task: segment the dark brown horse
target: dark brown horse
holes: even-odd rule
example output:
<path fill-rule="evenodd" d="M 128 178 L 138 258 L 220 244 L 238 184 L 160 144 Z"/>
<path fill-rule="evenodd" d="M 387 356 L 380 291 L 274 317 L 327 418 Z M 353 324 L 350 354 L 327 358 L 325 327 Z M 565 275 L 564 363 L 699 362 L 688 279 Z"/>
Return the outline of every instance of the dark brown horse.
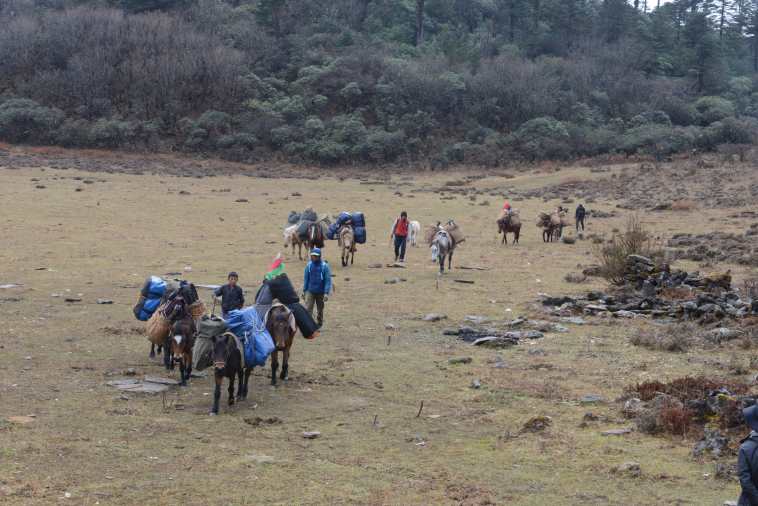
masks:
<path fill-rule="evenodd" d="M 172 371 L 178 361 L 180 368 L 180 386 L 186 386 L 191 375 L 192 367 L 193 348 L 197 331 L 195 321 L 191 316 L 187 315 L 173 323 L 169 336 L 169 346 L 168 351 L 170 366 Z"/>
<path fill-rule="evenodd" d="M 220 336 L 212 338 L 213 346 L 214 377 L 215 383 L 213 405 L 210 415 L 217 415 L 219 410 L 219 403 L 221 395 L 221 388 L 224 378 L 229 378 L 228 396 L 228 405 L 232 406 L 235 401 L 234 392 L 235 376 L 238 380 L 237 400 L 243 400 L 247 398 L 249 378 L 253 368 L 243 368 L 242 350 L 237 343 L 234 334 L 227 332 Z"/>
<path fill-rule="evenodd" d="M 507 233 L 514 233 L 514 239 L 513 244 L 518 244 L 520 235 L 521 224 L 519 216 L 512 213 L 507 213 L 505 216 L 497 221 L 498 227 L 498 233 L 503 233 L 502 244 L 507 244 Z"/>
<path fill-rule="evenodd" d="M 281 305 L 276 300 L 266 317 L 266 328 L 274 341 L 275 349 L 271 356 L 271 385 L 277 385 L 277 371 L 279 366 L 278 355 L 281 350 L 283 356 L 283 361 L 280 379 L 284 380 L 288 379 L 288 364 L 290 352 L 296 330 L 294 323 L 294 317 L 292 313 L 286 306 Z"/>

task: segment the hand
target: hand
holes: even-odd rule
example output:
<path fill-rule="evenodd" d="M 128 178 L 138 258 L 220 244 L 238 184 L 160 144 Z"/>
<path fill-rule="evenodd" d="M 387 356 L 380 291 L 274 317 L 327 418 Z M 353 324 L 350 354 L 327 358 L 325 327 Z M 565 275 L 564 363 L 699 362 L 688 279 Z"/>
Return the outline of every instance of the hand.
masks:
<path fill-rule="evenodd" d="M 329 296 L 328 295 L 324 295 L 324 302 L 327 302 L 329 298 Z"/>

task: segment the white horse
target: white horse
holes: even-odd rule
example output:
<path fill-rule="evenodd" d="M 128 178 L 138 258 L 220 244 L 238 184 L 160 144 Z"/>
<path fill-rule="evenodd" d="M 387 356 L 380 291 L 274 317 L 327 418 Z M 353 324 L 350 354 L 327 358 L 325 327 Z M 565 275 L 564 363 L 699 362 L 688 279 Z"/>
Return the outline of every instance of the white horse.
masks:
<path fill-rule="evenodd" d="M 411 221 L 409 224 L 409 239 L 411 246 L 416 247 L 421 230 L 421 224 L 417 221 Z"/>

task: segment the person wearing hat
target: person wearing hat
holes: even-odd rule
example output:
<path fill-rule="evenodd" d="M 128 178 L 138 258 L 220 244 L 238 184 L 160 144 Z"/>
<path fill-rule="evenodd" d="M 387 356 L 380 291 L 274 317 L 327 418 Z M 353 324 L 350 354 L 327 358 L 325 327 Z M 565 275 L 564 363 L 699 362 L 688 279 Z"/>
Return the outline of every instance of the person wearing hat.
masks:
<path fill-rule="evenodd" d="M 244 302 L 244 297 L 243 290 L 237 284 L 239 277 L 236 272 L 230 272 L 228 275 L 228 283 L 217 288 L 214 292 L 215 297 L 221 297 L 222 301 L 222 318 L 227 320 L 227 316 L 230 311 L 235 310 L 242 309 Z"/>
<path fill-rule="evenodd" d="M 742 440 L 738 456 L 738 473 L 742 491 L 738 503 L 739 506 L 758 506 L 758 405 L 753 405 L 743 410 L 743 415 L 745 420 L 751 431 L 748 437 Z"/>
<path fill-rule="evenodd" d="M 328 299 L 332 286 L 330 265 L 321 258 L 321 250 L 318 248 L 313 248 L 310 253 L 310 260 L 305 269 L 304 276 L 303 294 L 308 312 L 313 315 L 314 304 L 317 309 L 317 315 L 316 320 L 319 328 L 323 325 L 324 313 L 324 304 Z"/>

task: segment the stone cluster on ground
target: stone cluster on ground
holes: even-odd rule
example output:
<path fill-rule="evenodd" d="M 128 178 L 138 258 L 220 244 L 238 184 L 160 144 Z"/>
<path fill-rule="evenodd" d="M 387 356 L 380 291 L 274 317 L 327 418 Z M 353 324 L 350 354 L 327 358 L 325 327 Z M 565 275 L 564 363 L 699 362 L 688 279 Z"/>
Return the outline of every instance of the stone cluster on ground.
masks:
<path fill-rule="evenodd" d="M 702 275 L 698 272 L 691 273 L 681 270 L 672 270 L 667 264 L 656 264 L 651 258 L 631 254 L 627 259 L 626 267 L 623 277 L 624 285 L 611 294 L 597 291 L 588 292 L 585 297 L 551 296 L 542 296 L 542 303 L 551 315 L 564 317 L 581 314 L 611 316 L 621 318 L 650 317 L 665 317 L 695 321 L 705 324 L 719 321 L 725 318 L 741 318 L 751 315 L 758 315 L 758 300 L 732 289 L 730 272 L 707 275 Z"/>
<path fill-rule="evenodd" d="M 519 344 L 523 340 L 541 339 L 547 333 L 561 333 L 568 332 L 568 328 L 560 324 L 552 322 L 522 318 L 497 322 L 491 321 L 483 317 L 467 316 L 466 321 L 467 325 L 443 330 L 444 335 L 455 336 L 459 339 L 477 346 L 500 348 L 508 347 Z"/>
<path fill-rule="evenodd" d="M 687 259 L 700 262 L 731 262 L 751 266 L 758 266 L 758 241 L 754 236 L 758 235 L 758 223 L 754 223 L 743 235 L 720 232 L 714 232 L 696 235 L 687 233 L 676 234 L 666 243 L 671 249 L 676 259 Z"/>

